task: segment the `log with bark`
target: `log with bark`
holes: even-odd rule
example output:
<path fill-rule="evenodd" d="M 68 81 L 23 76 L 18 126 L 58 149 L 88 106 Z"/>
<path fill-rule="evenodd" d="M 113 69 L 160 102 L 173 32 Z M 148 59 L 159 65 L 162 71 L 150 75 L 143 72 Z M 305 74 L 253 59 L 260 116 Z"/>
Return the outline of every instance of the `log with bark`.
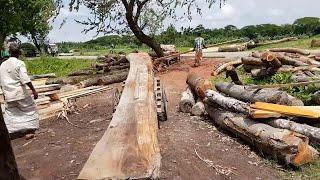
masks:
<path fill-rule="evenodd" d="M 183 93 L 182 91 L 182 96 L 180 101 L 179 104 L 179 108 L 181 112 L 186 113 L 190 113 L 192 108 L 195 104 L 195 98 L 193 94 L 193 93 L 189 87 L 187 87 L 187 88 Z"/>
<path fill-rule="evenodd" d="M 241 85 L 243 84 L 240 79 L 234 67 L 233 66 L 229 66 L 228 68 L 227 66 L 226 74 L 226 78 L 229 78 L 230 77 L 233 83 L 238 84 L 236 85 Z"/>
<path fill-rule="evenodd" d="M 212 73 L 212 76 L 216 76 L 220 74 L 225 71 L 227 67 L 232 66 L 238 66 L 242 64 L 242 63 L 241 59 L 233 61 L 232 61 L 225 63 L 219 67 L 215 69 Z"/>
<path fill-rule="evenodd" d="M 129 54 L 127 57 L 130 62 L 130 69 L 120 101 L 107 130 L 101 139 L 96 145 L 80 173 L 78 179 L 158 179 L 160 174 L 160 168 L 161 158 L 157 135 L 158 127 L 155 98 L 154 97 L 154 82 L 153 67 L 150 56 L 146 53 Z"/>
<path fill-rule="evenodd" d="M 316 143 L 320 143 L 320 128 L 315 127 L 305 124 L 296 123 L 296 122 L 285 119 L 276 119 L 268 121 L 267 122 L 268 124 L 274 127 L 278 128 L 287 129 L 304 135 L 308 137 L 309 137 L 310 140 Z"/>
<path fill-rule="evenodd" d="M 205 92 L 208 90 L 213 88 L 212 82 L 209 80 L 203 78 L 203 77 L 190 73 L 187 77 L 187 83 L 191 89 L 197 97 L 197 98 L 204 99 L 205 97 Z"/>
<path fill-rule="evenodd" d="M 261 66 L 248 65 L 244 64 L 243 67 L 245 71 L 245 72 L 250 73 L 252 73 L 250 72 L 254 69 L 259 69 L 263 67 Z"/>
<path fill-rule="evenodd" d="M 262 60 L 265 64 L 269 64 L 266 66 L 275 68 L 277 69 L 281 67 L 282 66 L 282 62 L 278 59 L 277 54 L 266 52 L 262 54 L 261 57 Z"/>
<path fill-rule="evenodd" d="M 256 148 L 265 155 L 267 155 L 277 160 L 281 163 L 286 164 L 297 166 L 312 162 L 317 159 L 319 154 L 317 150 L 316 150 L 308 144 L 308 137 L 288 130 L 275 128 L 269 125 L 257 122 L 243 116 L 239 114 L 229 112 L 215 107 L 211 105 L 205 101 L 206 110 L 209 115 L 217 125 L 228 131 L 232 133 L 249 143 Z"/>
<path fill-rule="evenodd" d="M 295 67 L 283 67 L 278 69 L 277 72 L 291 72 L 306 71 L 311 71 L 320 72 L 320 70 L 317 66 L 313 65 L 309 66 L 305 66 Z"/>
<path fill-rule="evenodd" d="M 320 47 L 320 40 L 314 39 L 311 41 L 311 46 L 312 48 L 316 47 Z"/>
<path fill-rule="evenodd" d="M 5 123 L 3 117 L 1 107 L 0 108 L 0 143 L 0 179 L 7 180 L 20 180 L 20 176 L 18 170 L 17 164 L 16 162 L 14 153 L 12 148 L 10 139 L 8 131 Z"/>
<path fill-rule="evenodd" d="M 91 86 L 100 85 L 107 85 L 111 84 L 118 83 L 125 81 L 127 77 L 128 73 L 126 72 L 116 74 L 107 76 L 94 77 L 83 81 L 78 84 L 79 87 L 83 88 Z"/>
<path fill-rule="evenodd" d="M 257 78 L 263 78 L 267 76 L 274 75 L 277 71 L 277 69 L 271 68 L 261 67 L 263 68 L 255 69 L 251 69 L 251 73 L 252 77 Z"/>
<path fill-rule="evenodd" d="M 284 52 L 291 53 L 295 53 L 303 55 L 310 55 L 310 52 L 306 50 L 302 49 L 294 48 L 272 48 L 274 49 L 270 49 L 269 51 L 274 52 Z"/>
<path fill-rule="evenodd" d="M 195 116 L 203 116 L 205 113 L 205 108 L 204 104 L 201 99 L 198 99 L 197 103 L 193 106 L 191 110 L 191 114 Z"/>
<path fill-rule="evenodd" d="M 251 57 L 243 57 L 241 58 L 242 64 L 247 65 L 259 66 L 263 66 L 264 65 L 263 61 L 259 58 Z"/>
<path fill-rule="evenodd" d="M 276 89 L 259 89 L 255 90 L 249 89 L 245 86 L 241 86 L 223 82 L 224 83 L 216 83 L 215 86 L 218 91 L 242 101 L 254 103 L 255 102 L 265 102 L 279 104 L 293 106 L 303 106 L 303 102 L 299 99 L 295 98 L 283 91 L 280 91 Z"/>
<path fill-rule="evenodd" d="M 298 60 L 291 58 L 287 56 L 280 56 L 276 57 L 281 61 L 281 63 L 285 65 L 289 65 L 297 67 L 302 66 L 308 66 L 308 64 Z"/>
<path fill-rule="evenodd" d="M 232 45 L 230 46 L 220 47 L 218 48 L 218 52 L 237 52 L 244 51 L 248 48 L 247 47 L 246 45 Z"/>
<path fill-rule="evenodd" d="M 73 72 L 67 75 L 70 76 L 78 76 L 89 75 L 93 75 L 94 73 L 94 71 L 92 70 L 80 70 Z"/>

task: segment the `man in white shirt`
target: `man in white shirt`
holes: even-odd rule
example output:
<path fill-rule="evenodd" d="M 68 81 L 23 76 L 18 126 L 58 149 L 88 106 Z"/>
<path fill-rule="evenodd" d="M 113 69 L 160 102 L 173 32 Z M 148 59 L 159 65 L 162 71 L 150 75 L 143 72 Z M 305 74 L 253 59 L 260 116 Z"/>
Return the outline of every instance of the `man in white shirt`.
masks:
<path fill-rule="evenodd" d="M 20 46 L 15 43 L 11 43 L 9 49 L 10 54 L 10 58 L 6 60 L 1 64 L 0 69 L 0 85 L 4 96 L 5 102 L 5 108 L 4 119 L 9 132 L 10 133 L 18 133 L 20 134 L 33 132 L 39 128 L 39 122 L 37 109 L 34 101 L 28 91 L 27 86 L 29 87 L 32 92 L 34 99 L 38 99 L 38 94 L 33 86 L 29 77 L 27 73 L 26 67 L 24 62 L 18 59 L 21 53 Z"/>

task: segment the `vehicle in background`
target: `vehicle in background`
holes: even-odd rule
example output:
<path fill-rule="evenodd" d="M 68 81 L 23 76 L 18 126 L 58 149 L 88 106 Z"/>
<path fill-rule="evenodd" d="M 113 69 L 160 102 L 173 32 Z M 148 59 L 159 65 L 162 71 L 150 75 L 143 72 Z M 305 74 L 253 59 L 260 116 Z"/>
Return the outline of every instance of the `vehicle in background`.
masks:
<path fill-rule="evenodd" d="M 58 51 L 59 52 L 57 44 L 53 43 L 47 45 L 47 51 L 49 55 L 50 53 L 53 57 L 58 55 Z"/>

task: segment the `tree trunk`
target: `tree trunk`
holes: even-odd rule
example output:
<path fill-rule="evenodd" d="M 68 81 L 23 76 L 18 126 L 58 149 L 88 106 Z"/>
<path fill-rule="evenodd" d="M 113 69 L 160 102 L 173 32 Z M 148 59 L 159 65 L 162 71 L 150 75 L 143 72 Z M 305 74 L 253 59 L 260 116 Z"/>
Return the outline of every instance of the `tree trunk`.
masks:
<path fill-rule="evenodd" d="M 186 113 L 190 113 L 192 108 L 195 104 L 195 98 L 190 88 L 188 87 L 182 94 L 182 96 L 179 104 L 179 108 L 181 112 Z"/>
<path fill-rule="evenodd" d="M 254 121 L 248 118 L 246 118 L 238 114 L 229 112 L 216 108 L 205 102 L 206 110 L 215 123 L 222 127 L 224 129 L 234 134 L 249 143 L 256 148 L 265 155 L 267 155 L 279 161 L 280 163 L 293 165 L 298 166 L 311 162 L 313 162 L 317 158 L 319 153 L 312 147 L 308 143 L 308 138 L 300 134 L 287 130 L 275 128 L 265 124 Z"/>
<path fill-rule="evenodd" d="M 225 71 L 227 67 L 232 66 L 237 66 L 242 64 L 242 61 L 240 60 L 234 60 L 236 61 L 232 61 L 225 63 L 217 68 L 212 72 L 212 76 L 216 76 L 220 74 Z"/>
<path fill-rule="evenodd" d="M 298 60 L 291 58 L 287 56 L 284 56 L 280 57 L 279 55 L 279 60 L 283 63 L 281 64 L 295 66 L 297 67 L 302 66 L 307 66 L 309 65 Z"/>
<path fill-rule="evenodd" d="M 244 65 L 250 65 L 259 66 L 263 66 L 264 64 L 260 58 L 250 57 L 242 57 L 241 60 Z"/>
<path fill-rule="evenodd" d="M 197 75 L 189 73 L 187 79 L 187 83 L 193 92 L 199 97 L 196 98 L 204 99 L 205 97 L 205 92 L 208 90 L 213 88 L 212 82 L 209 80 L 203 78 Z"/>
<path fill-rule="evenodd" d="M 201 99 L 198 99 L 197 103 L 193 106 L 191 110 L 191 114 L 195 116 L 203 116 L 205 113 L 205 108 L 204 104 Z"/>
<path fill-rule="evenodd" d="M 227 83 L 216 83 L 215 86 L 218 91 L 235 98 L 242 101 L 254 103 L 255 102 L 264 102 L 273 103 L 292 106 L 303 106 L 303 102 L 302 101 L 287 94 L 286 92 L 280 91 L 276 89 L 260 89 L 256 90 L 249 89 L 245 86 L 233 85 L 235 84 Z"/>
<path fill-rule="evenodd" d="M 262 67 L 263 68 L 255 69 L 251 69 L 251 73 L 252 77 L 257 78 L 263 78 L 267 76 L 269 76 L 275 74 L 277 70 L 272 68 L 268 68 Z"/>
<path fill-rule="evenodd" d="M 37 39 L 35 35 L 33 34 L 35 33 L 31 33 L 31 37 L 34 44 L 38 50 L 40 54 L 42 52 L 40 44 L 39 44 Z"/>
<path fill-rule="evenodd" d="M 228 68 L 227 66 L 226 74 L 226 78 L 230 77 L 233 83 L 238 84 L 236 85 L 241 85 L 243 84 L 240 79 L 234 67 L 233 66 L 229 66 Z"/>
<path fill-rule="evenodd" d="M 284 52 L 291 53 L 295 53 L 303 55 L 310 55 L 310 52 L 306 50 L 302 49 L 294 48 L 274 48 L 269 50 L 272 52 Z"/>
<path fill-rule="evenodd" d="M 0 179 L 17 180 L 21 179 L 20 178 L 13 150 L 12 151 L 11 143 L 8 131 L 3 118 L 1 107 L 0 108 L 0 143 Z"/>
<path fill-rule="evenodd" d="M 164 55 L 164 53 L 159 43 L 156 42 L 155 39 L 145 34 L 142 30 L 138 25 L 136 21 L 134 21 L 133 14 L 133 9 L 126 12 L 126 17 L 128 24 L 129 27 L 133 33 L 137 38 L 139 41 L 145 44 L 154 50 L 158 57 L 163 57 Z"/>
<path fill-rule="evenodd" d="M 304 124 L 300 124 L 289 120 L 283 119 L 274 119 L 276 120 L 272 120 L 268 121 L 268 124 L 274 127 L 278 128 L 287 129 L 304 135 L 310 138 L 311 141 L 318 143 L 320 143 L 320 128 L 315 127 Z"/>
<path fill-rule="evenodd" d="M 242 113 L 246 115 L 249 115 L 250 113 L 250 107 L 248 104 L 230 97 L 226 97 L 217 92 L 212 90 L 208 90 L 206 93 L 206 102 L 209 102 L 219 106 L 226 110 L 230 110 L 229 111 Z"/>
<path fill-rule="evenodd" d="M 110 84 L 122 82 L 126 80 L 127 78 L 128 73 L 127 72 L 123 72 L 123 73 L 116 74 L 108 76 L 96 77 L 85 80 L 79 83 L 79 86 L 83 88 L 91 86 L 100 85 L 108 85 Z"/>

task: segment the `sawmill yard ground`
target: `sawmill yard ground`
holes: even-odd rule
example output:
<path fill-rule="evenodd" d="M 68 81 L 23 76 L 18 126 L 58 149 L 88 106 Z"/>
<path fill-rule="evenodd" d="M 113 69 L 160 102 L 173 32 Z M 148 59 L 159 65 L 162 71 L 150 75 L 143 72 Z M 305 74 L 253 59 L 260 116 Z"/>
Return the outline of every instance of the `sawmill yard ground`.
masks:
<path fill-rule="evenodd" d="M 266 179 L 298 179 L 315 178 L 319 177 L 320 162 L 313 165 L 306 166 L 301 169 L 295 170 L 282 167 L 278 165 L 274 162 L 266 159 L 259 155 L 259 151 L 248 146 L 239 139 L 215 127 L 209 119 L 192 117 L 186 114 L 178 112 L 178 103 L 180 99 L 181 93 L 187 86 L 185 82 L 189 72 L 194 72 L 206 78 L 211 78 L 210 74 L 215 65 L 223 61 L 215 59 L 205 59 L 203 65 L 197 68 L 192 67 L 194 59 L 188 58 L 170 67 L 168 72 L 159 75 L 165 86 L 169 102 L 168 115 L 169 119 L 165 122 L 161 122 L 158 136 L 162 156 L 161 179 Z M 113 108 L 113 95 L 110 90 L 102 93 L 78 99 L 76 103 L 76 108 L 77 112 L 69 115 L 70 123 L 63 119 L 55 118 L 47 120 L 41 122 L 41 131 L 31 141 L 24 138 L 17 139 L 12 141 L 13 147 L 21 174 L 27 179 L 76 179 L 79 173 L 94 147 L 106 130 L 112 118 Z"/>

